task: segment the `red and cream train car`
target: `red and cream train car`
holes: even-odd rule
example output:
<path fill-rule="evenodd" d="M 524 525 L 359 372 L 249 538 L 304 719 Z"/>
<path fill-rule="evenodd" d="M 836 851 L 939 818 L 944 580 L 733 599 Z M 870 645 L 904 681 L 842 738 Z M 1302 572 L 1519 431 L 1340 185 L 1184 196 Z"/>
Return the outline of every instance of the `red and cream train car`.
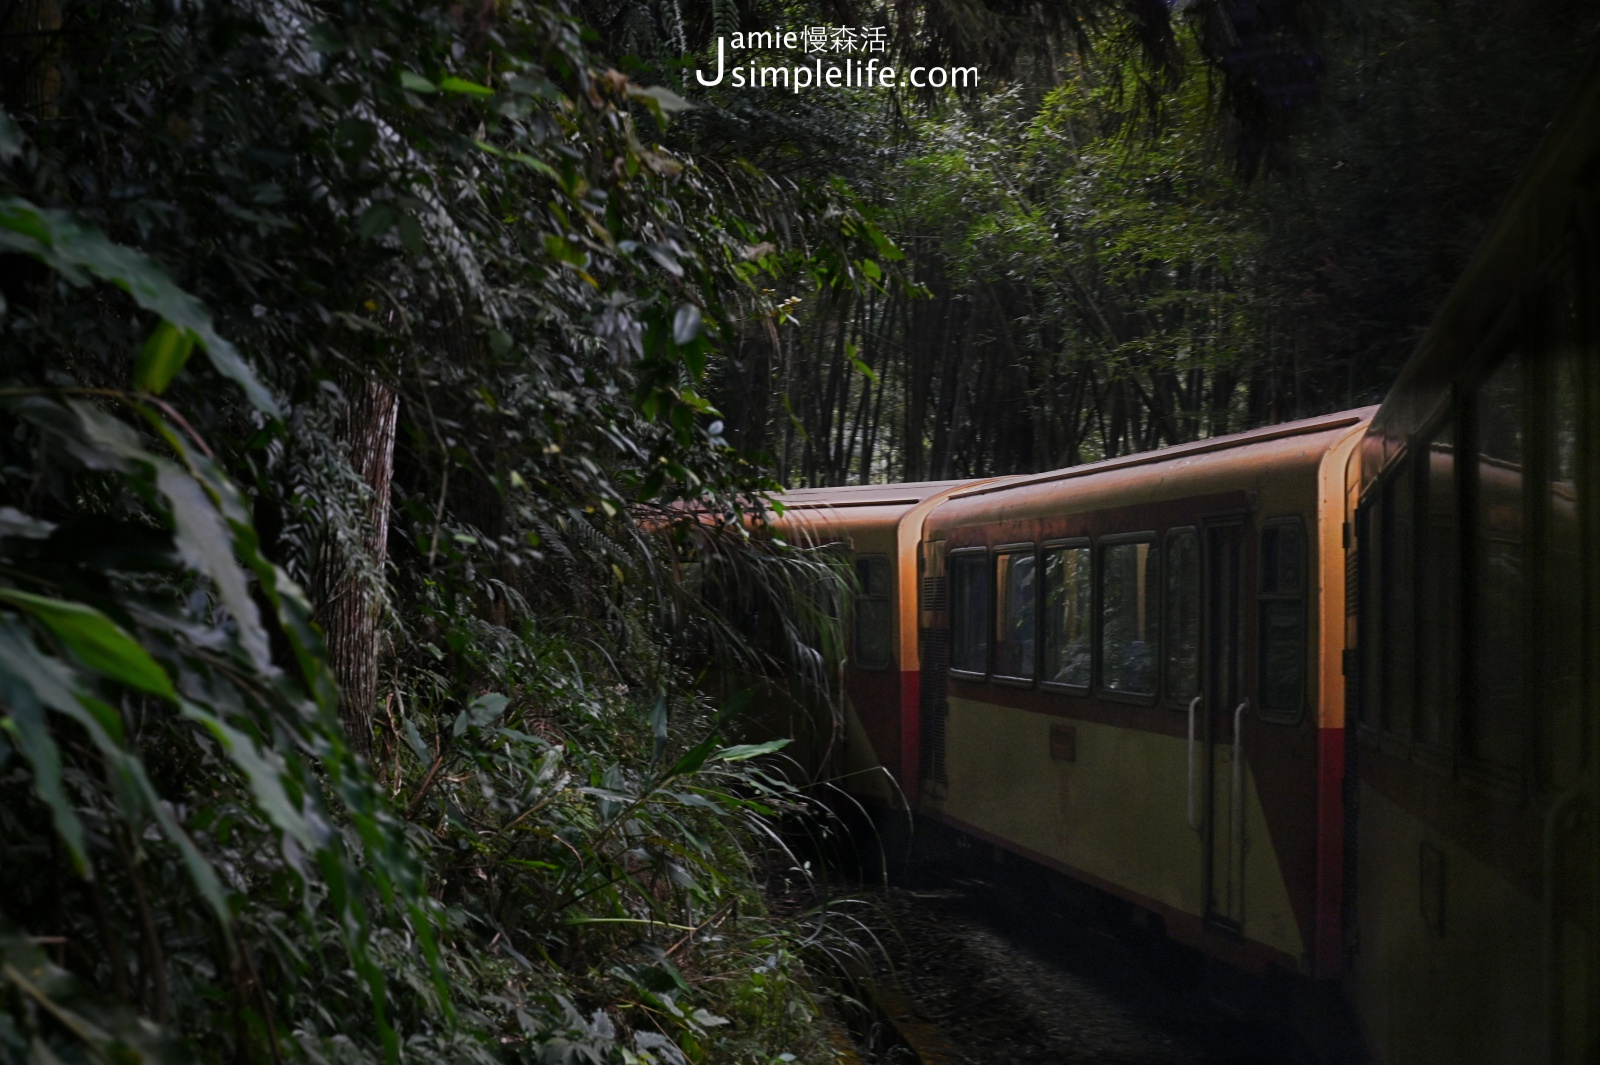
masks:
<path fill-rule="evenodd" d="M 849 739 L 831 774 L 859 798 L 916 812 L 1157 913 L 1171 936 L 1245 968 L 1342 979 L 1374 1059 L 1384 1065 L 1600 1065 L 1600 549 L 1600 67 L 1553 132 L 1385 404 L 1054 472 L 995 480 L 790 492 L 778 528 L 803 542 L 843 544 L 857 567 L 853 660 L 847 670 Z"/>
<path fill-rule="evenodd" d="M 780 496 L 784 512 L 772 521 L 772 529 L 789 542 L 817 549 L 835 545 L 847 553 L 854 568 L 858 591 L 851 604 L 850 646 L 844 674 L 845 711 L 838 737 L 825 727 L 819 755 L 828 764 L 811 766 L 852 794 L 871 803 L 901 806 L 904 786 L 914 789 L 919 740 L 920 655 L 916 625 L 918 548 L 925 516 L 957 488 L 990 481 L 944 481 L 795 490 Z"/>
<path fill-rule="evenodd" d="M 1172 936 L 1254 971 L 1272 964 L 1311 976 L 1338 971 L 1341 947 L 1343 713 L 1345 469 L 1371 411 L 1353 411 L 952 493 L 924 522 L 924 683 L 920 812 L 1159 913 Z"/>

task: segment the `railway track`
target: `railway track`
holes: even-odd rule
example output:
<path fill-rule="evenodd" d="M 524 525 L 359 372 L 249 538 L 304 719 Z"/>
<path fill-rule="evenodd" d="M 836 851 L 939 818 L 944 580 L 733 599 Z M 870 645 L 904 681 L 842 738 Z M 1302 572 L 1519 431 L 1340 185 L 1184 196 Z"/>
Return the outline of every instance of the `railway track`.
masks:
<path fill-rule="evenodd" d="M 1320 1018 L 1267 982 L 1241 976 L 1165 941 L 1156 930 L 1041 878 L 1006 875 L 963 877 L 886 890 L 879 931 L 888 957 L 859 985 L 893 1035 L 870 1051 L 854 1050 L 840 1061 L 879 1065 L 1261 1065 L 1341 1065 L 1360 1061 L 1340 1033 L 1343 1019 L 1331 1003 Z"/>

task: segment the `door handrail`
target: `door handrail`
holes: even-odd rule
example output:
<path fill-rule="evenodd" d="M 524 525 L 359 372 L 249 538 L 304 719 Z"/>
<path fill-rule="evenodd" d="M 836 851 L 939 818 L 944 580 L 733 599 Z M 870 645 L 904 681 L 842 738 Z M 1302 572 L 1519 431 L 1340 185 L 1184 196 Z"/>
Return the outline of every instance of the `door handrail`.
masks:
<path fill-rule="evenodd" d="M 1244 783 L 1242 733 L 1242 715 L 1249 705 L 1249 699 L 1245 698 L 1236 708 L 1233 717 L 1233 755 L 1232 782 L 1235 829 L 1234 836 L 1240 851 L 1242 866 L 1244 846 L 1244 812 L 1243 805 Z"/>
<path fill-rule="evenodd" d="M 1187 714 L 1188 723 L 1187 734 L 1187 819 L 1191 828 L 1198 831 L 1201 827 L 1201 821 L 1198 814 L 1195 792 L 1196 776 L 1196 710 L 1202 698 L 1198 695 L 1189 702 Z"/>

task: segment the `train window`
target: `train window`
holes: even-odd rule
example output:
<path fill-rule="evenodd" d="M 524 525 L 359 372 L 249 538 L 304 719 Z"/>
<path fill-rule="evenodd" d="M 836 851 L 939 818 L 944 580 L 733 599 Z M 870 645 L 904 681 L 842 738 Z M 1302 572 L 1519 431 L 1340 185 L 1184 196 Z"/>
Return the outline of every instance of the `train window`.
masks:
<path fill-rule="evenodd" d="M 878 670 L 888 668 L 892 659 L 893 623 L 890 598 L 890 562 L 885 556 L 863 556 L 856 559 L 856 575 L 859 588 L 854 605 L 854 663 L 858 668 Z"/>
<path fill-rule="evenodd" d="M 1386 634 L 1381 647 L 1383 663 L 1383 696 L 1380 708 L 1380 727 L 1394 735 L 1409 738 L 1415 680 L 1415 619 L 1416 483 L 1411 462 L 1405 461 L 1389 478 L 1385 487 L 1381 604 Z"/>
<path fill-rule="evenodd" d="M 1593 350 L 1585 351 L 1575 280 L 1569 266 L 1568 283 L 1556 300 L 1554 344 L 1549 363 L 1550 416 L 1545 444 L 1548 452 L 1547 571 L 1547 608 L 1542 614 L 1547 637 L 1549 734 L 1546 743 L 1550 753 L 1549 784 L 1556 790 L 1567 790 L 1580 779 L 1583 754 L 1591 741 L 1585 736 L 1582 691 L 1583 584 L 1573 576 L 1583 571 L 1579 530 L 1579 502 L 1578 487 L 1580 360 L 1595 358 Z"/>
<path fill-rule="evenodd" d="M 951 669 L 960 673 L 987 674 L 989 657 L 988 590 L 989 567 L 986 552 L 953 553 L 950 557 L 950 576 Z"/>
<path fill-rule="evenodd" d="M 1030 544 L 1025 550 L 1002 550 L 996 553 L 995 576 L 995 656 L 994 671 L 997 676 L 1032 681 L 1036 668 L 1037 599 L 1038 594 L 1036 557 Z"/>
<path fill-rule="evenodd" d="M 1101 691 L 1153 697 L 1156 690 L 1156 659 L 1158 634 L 1160 577 L 1154 566 L 1158 554 L 1152 542 L 1119 542 L 1100 547 L 1100 575 L 1099 680 Z"/>
<path fill-rule="evenodd" d="M 1465 726 L 1465 751 L 1476 760 L 1519 769 L 1523 752 L 1526 663 L 1524 432 L 1525 373 L 1520 357 L 1506 358 L 1478 388 L 1474 397 L 1476 443 L 1473 553 L 1469 573 L 1472 596 L 1472 689 L 1468 696 Z"/>
<path fill-rule="evenodd" d="M 1043 628 L 1043 682 L 1086 690 L 1091 682 L 1091 598 L 1092 594 L 1090 552 L 1087 544 L 1047 548 L 1043 554 L 1044 601 Z"/>
<path fill-rule="evenodd" d="M 1417 597 L 1424 608 L 1416 612 L 1417 632 L 1417 683 L 1414 737 L 1421 743 L 1443 749 L 1447 741 L 1445 727 L 1454 706 L 1457 681 L 1459 519 L 1453 421 L 1447 421 L 1417 444 L 1415 461 L 1419 486 L 1420 511 L 1418 521 L 1420 540 L 1417 558 Z"/>
<path fill-rule="evenodd" d="M 1198 532 L 1192 528 L 1168 532 L 1165 545 L 1165 585 L 1164 682 L 1167 699 L 1186 703 L 1199 694 L 1200 666 L 1201 567 Z"/>
<path fill-rule="evenodd" d="M 1307 571 L 1305 532 L 1299 518 L 1267 522 L 1260 531 L 1260 579 L 1258 599 L 1260 612 L 1259 689 L 1263 717 L 1297 721 L 1304 702 L 1306 663 L 1306 605 Z"/>

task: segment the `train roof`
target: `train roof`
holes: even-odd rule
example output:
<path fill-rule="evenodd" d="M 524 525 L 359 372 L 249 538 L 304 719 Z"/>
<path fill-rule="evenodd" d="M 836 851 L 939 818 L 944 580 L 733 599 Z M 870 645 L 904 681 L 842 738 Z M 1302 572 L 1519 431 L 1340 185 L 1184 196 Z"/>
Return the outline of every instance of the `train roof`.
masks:
<path fill-rule="evenodd" d="M 973 483 L 973 478 L 896 484 L 874 484 L 811 488 L 791 490 L 774 497 L 788 510 L 829 509 L 845 507 L 915 505 L 947 489 Z"/>
<path fill-rule="evenodd" d="M 1267 442 L 1336 431 L 1357 425 L 1371 416 L 1376 408 L 1367 407 L 1267 426 L 1245 431 L 1079 465 L 1054 471 L 977 485 L 952 493 L 951 501 L 969 499 L 997 492 L 1009 491 L 1215 453 L 1232 451 Z"/>
<path fill-rule="evenodd" d="M 1499 352 L 1487 346 L 1503 314 L 1518 304 L 1518 297 L 1546 284 L 1543 268 L 1561 249 L 1574 207 L 1594 184 L 1600 161 L 1600 59 L 1598 55 L 1536 150 L 1489 231 L 1448 296 L 1374 418 L 1362 450 L 1361 476 L 1364 489 L 1396 455 L 1403 441 L 1423 430 L 1449 401 L 1456 383 Z"/>

